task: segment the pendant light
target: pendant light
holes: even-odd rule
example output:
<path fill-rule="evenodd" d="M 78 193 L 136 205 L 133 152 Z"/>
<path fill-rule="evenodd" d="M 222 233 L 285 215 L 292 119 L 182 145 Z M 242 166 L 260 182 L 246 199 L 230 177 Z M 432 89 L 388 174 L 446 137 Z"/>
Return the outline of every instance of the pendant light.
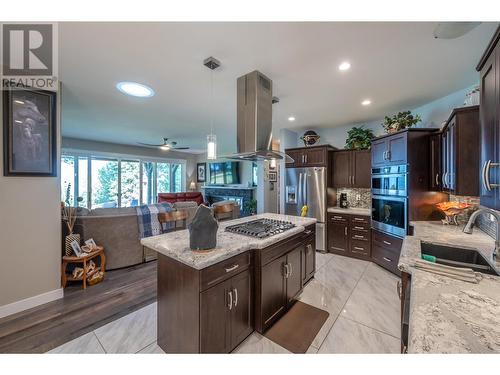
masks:
<path fill-rule="evenodd" d="M 210 57 L 204 60 L 203 64 L 211 70 L 210 75 L 210 104 L 211 110 L 210 108 L 211 113 L 210 126 L 210 133 L 207 137 L 207 160 L 213 160 L 217 159 L 217 141 L 216 136 L 213 131 L 214 112 L 213 97 L 213 71 L 220 66 L 220 62 L 216 59 L 212 57 Z"/>

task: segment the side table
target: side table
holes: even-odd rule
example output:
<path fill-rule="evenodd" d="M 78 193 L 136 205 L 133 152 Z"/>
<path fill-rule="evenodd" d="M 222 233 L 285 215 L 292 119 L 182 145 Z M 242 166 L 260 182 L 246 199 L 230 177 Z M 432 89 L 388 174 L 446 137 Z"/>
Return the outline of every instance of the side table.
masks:
<path fill-rule="evenodd" d="M 83 281 L 83 289 L 86 289 L 87 284 L 87 280 L 95 273 L 99 271 L 105 273 L 105 258 L 104 249 L 100 249 L 86 254 L 80 257 L 76 256 L 63 256 L 62 260 L 61 279 L 61 283 L 63 288 L 65 288 L 67 281 Z M 75 278 L 66 274 L 66 269 L 68 264 L 82 264 L 83 272 L 83 276 L 80 278 Z M 87 273 L 88 262 L 96 257 L 100 257 L 100 266 L 95 268 L 92 272 Z"/>

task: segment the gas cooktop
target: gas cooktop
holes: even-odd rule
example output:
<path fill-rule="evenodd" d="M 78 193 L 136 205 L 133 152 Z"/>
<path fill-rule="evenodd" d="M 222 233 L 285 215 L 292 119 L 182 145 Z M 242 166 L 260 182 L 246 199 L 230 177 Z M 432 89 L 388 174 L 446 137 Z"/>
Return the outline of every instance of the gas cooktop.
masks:
<path fill-rule="evenodd" d="M 228 226 L 225 230 L 229 232 L 240 234 L 256 238 L 264 238 L 278 234 L 295 227 L 295 224 L 291 223 L 291 222 L 273 219 L 262 218 L 239 224 Z"/>

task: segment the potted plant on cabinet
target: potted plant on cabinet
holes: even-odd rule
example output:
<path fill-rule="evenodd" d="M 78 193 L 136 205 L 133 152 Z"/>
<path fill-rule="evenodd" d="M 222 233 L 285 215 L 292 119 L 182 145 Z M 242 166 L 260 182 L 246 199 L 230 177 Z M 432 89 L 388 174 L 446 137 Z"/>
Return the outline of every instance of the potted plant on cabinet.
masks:
<path fill-rule="evenodd" d="M 385 116 L 384 120 L 383 127 L 387 133 L 392 133 L 409 128 L 415 125 L 421 121 L 421 117 L 418 114 L 414 116 L 410 111 L 402 111 L 391 117 Z"/>
<path fill-rule="evenodd" d="M 346 142 L 345 149 L 360 150 L 369 149 L 371 146 L 371 141 L 374 137 L 373 131 L 370 129 L 366 129 L 362 126 L 360 127 L 354 127 L 347 132 L 348 136 Z"/>

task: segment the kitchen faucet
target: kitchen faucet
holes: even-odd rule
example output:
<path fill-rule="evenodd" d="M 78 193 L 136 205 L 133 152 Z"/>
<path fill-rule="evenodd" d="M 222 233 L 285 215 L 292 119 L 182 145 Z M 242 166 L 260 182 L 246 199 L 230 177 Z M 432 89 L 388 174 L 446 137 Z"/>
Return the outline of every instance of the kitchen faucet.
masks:
<path fill-rule="evenodd" d="M 463 230 L 463 232 L 468 234 L 472 234 L 475 221 L 478 216 L 483 213 L 492 215 L 496 219 L 495 248 L 493 254 L 493 259 L 496 258 L 500 250 L 500 212 L 487 208 L 480 208 L 473 213 L 470 217 L 466 225 Z"/>

